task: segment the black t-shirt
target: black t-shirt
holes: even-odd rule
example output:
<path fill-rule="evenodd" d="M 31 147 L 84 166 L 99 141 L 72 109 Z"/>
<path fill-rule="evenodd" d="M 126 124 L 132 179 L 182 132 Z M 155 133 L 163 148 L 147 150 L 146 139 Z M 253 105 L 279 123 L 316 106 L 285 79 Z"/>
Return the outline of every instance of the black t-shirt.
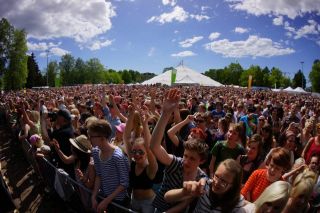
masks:
<path fill-rule="evenodd" d="M 66 125 L 52 132 L 51 139 L 55 139 L 59 142 L 60 149 L 66 156 L 70 156 L 72 154 L 71 149 L 71 144 L 69 140 L 69 139 L 74 137 L 74 132 L 72 127 L 71 124 L 70 125 Z M 52 155 L 55 162 L 54 162 L 57 166 L 58 167 L 63 169 L 73 178 L 75 178 L 74 168 L 73 164 L 68 165 L 64 163 L 63 163 L 55 149 L 52 149 L 53 154 Z"/>

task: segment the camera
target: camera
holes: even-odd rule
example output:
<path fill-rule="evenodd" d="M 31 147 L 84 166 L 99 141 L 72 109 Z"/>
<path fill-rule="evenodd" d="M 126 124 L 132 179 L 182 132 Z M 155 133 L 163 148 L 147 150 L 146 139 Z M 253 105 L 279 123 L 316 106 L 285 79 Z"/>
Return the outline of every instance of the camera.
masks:
<path fill-rule="evenodd" d="M 52 123 L 53 122 L 56 121 L 57 117 L 57 113 L 55 112 L 48 112 L 48 117 Z"/>

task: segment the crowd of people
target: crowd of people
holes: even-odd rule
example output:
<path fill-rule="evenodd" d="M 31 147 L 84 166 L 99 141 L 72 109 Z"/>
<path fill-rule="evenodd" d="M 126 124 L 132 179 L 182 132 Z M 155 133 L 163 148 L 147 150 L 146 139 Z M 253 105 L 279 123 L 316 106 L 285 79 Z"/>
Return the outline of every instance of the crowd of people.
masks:
<path fill-rule="evenodd" d="M 89 194 L 79 188 L 79 193 L 85 212 L 125 212 L 112 203 L 143 213 L 194 212 L 198 213 L 213 212 L 317 212 L 320 205 L 320 180 L 319 176 L 320 152 L 320 99 L 307 94 L 276 93 L 271 91 L 257 91 L 228 87 L 179 86 L 175 87 L 154 86 L 100 85 L 32 90 L 12 91 L 1 94 L 1 109 L 6 112 L 6 122 L 15 132 L 20 142 L 27 140 L 33 148 L 30 152 L 36 159 L 45 158 L 58 168 L 62 169 L 73 179 L 93 193 Z M 40 163 L 35 167 L 40 179 L 46 176 L 45 168 Z"/>

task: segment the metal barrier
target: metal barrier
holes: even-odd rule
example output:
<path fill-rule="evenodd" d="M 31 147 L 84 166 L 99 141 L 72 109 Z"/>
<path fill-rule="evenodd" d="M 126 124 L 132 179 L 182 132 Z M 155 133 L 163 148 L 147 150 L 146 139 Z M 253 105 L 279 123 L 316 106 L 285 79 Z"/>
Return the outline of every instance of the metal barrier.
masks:
<path fill-rule="evenodd" d="M 31 164 L 31 165 L 35 170 L 39 169 L 40 172 L 42 177 L 47 185 L 52 189 L 54 189 L 55 179 L 56 173 L 58 172 L 58 168 L 57 168 L 49 161 L 45 158 L 44 157 L 35 159 L 33 155 L 30 155 L 30 150 L 31 146 L 29 142 L 26 139 L 22 144 L 22 148 L 24 152 L 26 155 L 26 157 Z M 87 188 L 83 185 L 68 176 L 64 176 L 66 177 L 68 181 L 67 182 L 71 183 L 74 188 L 79 192 L 80 191 L 87 193 L 86 195 L 90 198 L 92 193 L 90 189 Z M 127 212 L 134 213 L 138 213 L 130 209 L 126 208 L 114 202 L 111 202 L 111 205 L 115 206 L 117 208 Z M 98 194 L 98 198 L 102 200 L 104 197 Z M 76 194 L 79 196 L 80 200 L 82 199 L 79 193 Z M 66 188 L 69 188 L 71 186 L 65 185 Z"/>

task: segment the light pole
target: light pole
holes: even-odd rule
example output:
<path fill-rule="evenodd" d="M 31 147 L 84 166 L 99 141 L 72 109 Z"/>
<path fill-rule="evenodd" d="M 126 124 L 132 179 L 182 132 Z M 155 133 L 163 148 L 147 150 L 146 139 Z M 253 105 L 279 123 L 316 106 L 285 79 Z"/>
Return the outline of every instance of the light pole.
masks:
<path fill-rule="evenodd" d="M 48 83 L 48 60 L 49 52 L 50 52 L 47 48 L 46 52 L 47 60 L 47 74 L 46 78 L 47 84 L 45 85 L 49 86 Z"/>
<path fill-rule="evenodd" d="M 304 89 L 303 84 L 303 67 L 304 61 L 299 62 L 301 63 L 301 67 L 302 77 L 301 75 L 302 78 L 301 82 L 302 84 L 301 83 L 302 87 L 301 85 L 302 89 Z"/>

